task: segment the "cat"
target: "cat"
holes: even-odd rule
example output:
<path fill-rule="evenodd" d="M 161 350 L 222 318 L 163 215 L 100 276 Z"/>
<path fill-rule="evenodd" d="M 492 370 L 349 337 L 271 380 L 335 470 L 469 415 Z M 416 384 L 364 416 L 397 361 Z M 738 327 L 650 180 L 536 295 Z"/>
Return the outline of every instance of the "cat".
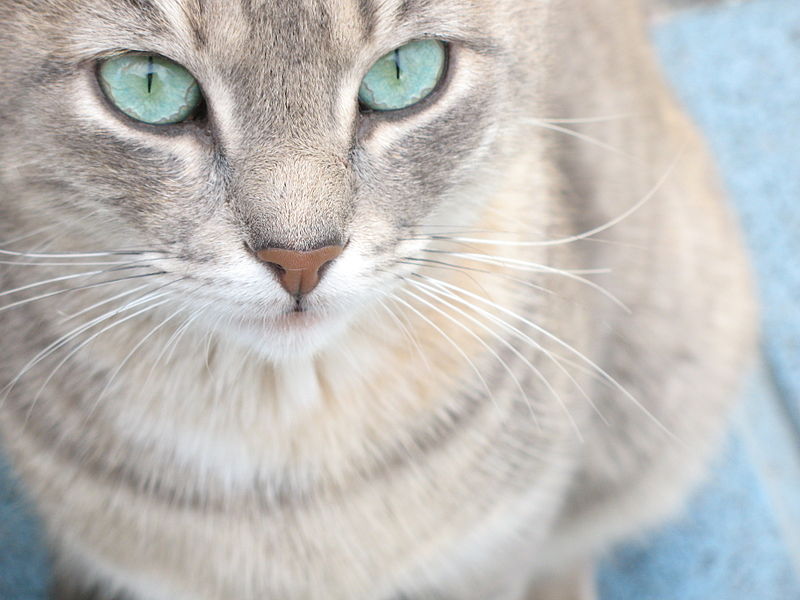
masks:
<path fill-rule="evenodd" d="M 699 138 L 667 91 L 648 46 L 641 9 L 635 0 L 37 0 L 0 4 L 0 94 L 0 334 L 0 428 L 4 449 L 44 524 L 53 559 L 53 599 L 235 600 L 587 600 L 594 597 L 593 564 L 611 545 L 658 523 L 678 509 L 719 441 L 755 338 L 749 267 Z"/>

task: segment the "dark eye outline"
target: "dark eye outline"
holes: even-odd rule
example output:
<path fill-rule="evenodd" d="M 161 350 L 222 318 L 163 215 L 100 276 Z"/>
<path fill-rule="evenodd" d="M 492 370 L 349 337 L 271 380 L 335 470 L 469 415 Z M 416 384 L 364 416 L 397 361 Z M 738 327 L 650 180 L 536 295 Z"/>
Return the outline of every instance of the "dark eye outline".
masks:
<path fill-rule="evenodd" d="M 105 105 L 116 115 L 120 117 L 129 125 L 148 131 L 156 131 L 162 133 L 174 133 L 178 130 L 190 126 L 196 127 L 201 126 L 205 131 L 208 123 L 208 107 L 205 93 L 199 79 L 186 67 L 180 62 L 156 52 L 124 50 L 112 52 L 94 59 L 93 72 L 96 93 L 101 97 Z M 130 116 L 117 106 L 105 91 L 101 82 L 100 70 L 103 64 L 109 60 L 124 55 L 139 55 L 157 57 L 173 63 L 185 69 L 194 79 L 199 89 L 200 95 L 200 102 L 191 114 L 183 120 L 175 123 L 168 123 L 158 124 L 145 122 Z"/>
<path fill-rule="evenodd" d="M 356 94 L 360 115 L 369 118 L 377 118 L 385 120 L 399 120 L 421 111 L 433 104 L 443 95 L 449 85 L 456 60 L 452 47 L 453 43 L 447 40 L 438 38 L 419 38 L 408 41 L 396 48 L 400 48 L 413 41 L 430 40 L 436 40 L 442 44 L 444 52 L 444 62 L 442 68 L 442 73 L 432 91 L 419 101 L 406 107 L 395 109 L 381 110 L 372 108 L 364 104 Z"/>

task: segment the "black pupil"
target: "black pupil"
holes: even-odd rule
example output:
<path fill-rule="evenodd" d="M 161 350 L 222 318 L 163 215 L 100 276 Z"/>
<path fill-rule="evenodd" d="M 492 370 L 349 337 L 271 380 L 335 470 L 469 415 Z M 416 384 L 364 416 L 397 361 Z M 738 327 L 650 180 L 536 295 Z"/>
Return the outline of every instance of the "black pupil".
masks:
<path fill-rule="evenodd" d="M 148 55 L 148 61 L 147 84 L 147 89 L 148 93 L 151 93 L 152 87 L 152 83 L 154 74 L 153 63 L 153 57 Z"/>

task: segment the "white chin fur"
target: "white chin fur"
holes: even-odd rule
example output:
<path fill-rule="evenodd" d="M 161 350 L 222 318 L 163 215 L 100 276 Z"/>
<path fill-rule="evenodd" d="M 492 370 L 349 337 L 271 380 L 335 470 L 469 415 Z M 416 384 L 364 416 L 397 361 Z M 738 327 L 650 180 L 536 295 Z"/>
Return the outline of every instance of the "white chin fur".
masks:
<path fill-rule="evenodd" d="M 225 331 L 226 336 L 251 349 L 260 357 L 274 363 L 282 363 L 311 358 L 338 340 L 347 328 L 349 320 L 342 315 L 323 315 L 309 316 L 301 313 L 300 315 L 291 315 L 276 322 L 231 324 Z"/>

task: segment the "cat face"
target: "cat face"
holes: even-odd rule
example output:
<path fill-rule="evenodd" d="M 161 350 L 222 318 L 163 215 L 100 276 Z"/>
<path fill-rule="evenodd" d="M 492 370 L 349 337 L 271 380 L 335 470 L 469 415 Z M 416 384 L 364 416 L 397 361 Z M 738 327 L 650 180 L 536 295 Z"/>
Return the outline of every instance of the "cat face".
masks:
<path fill-rule="evenodd" d="M 82 0 L 38 3 L 35 12 L 18 3 L 0 9 L 4 22 L 21 23 L 1 41 L 6 72 L 0 83 L 4 136 L 0 146 L 4 194 L 15 200 L 2 210 L 23 223 L 32 216 L 62 223 L 76 251 L 144 249 L 157 255 L 161 281 L 180 291 L 210 325 L 240 337 L 275 359 L 312 352 L 332 341 L 354 316 L 384 295 L 409 269 L 402 261 L 420 247 L 431 226 L 464 226 L 473 223 L 503 176 L 516 116 L 530 103 L 536 72 L 523 64 L 534 40 L 521 41 L 504 18 L 502 27 L 493 22 L 497 2 L 355 0 L 278 2 L 254 0 Z M 168 125 L 146 124 L 119 111 L 97 78 L 104 61 L 130 52 L 171 61 L 186 68 L 201 89 L 203 106 L 187 119 Z M 439 81 L 427 96 L 405 109 L 373 110 L 358 100 L 362 79 L 382 56 L 415 40 L 440 40 L 447 59 Z M 305 252 L 334 245 L 342 252 L 324 265 L 318 285 L 306 294 L 292 294 L 281 286 L 281 265 L 265 263 L 258 253 L 266 248 Z"/>

